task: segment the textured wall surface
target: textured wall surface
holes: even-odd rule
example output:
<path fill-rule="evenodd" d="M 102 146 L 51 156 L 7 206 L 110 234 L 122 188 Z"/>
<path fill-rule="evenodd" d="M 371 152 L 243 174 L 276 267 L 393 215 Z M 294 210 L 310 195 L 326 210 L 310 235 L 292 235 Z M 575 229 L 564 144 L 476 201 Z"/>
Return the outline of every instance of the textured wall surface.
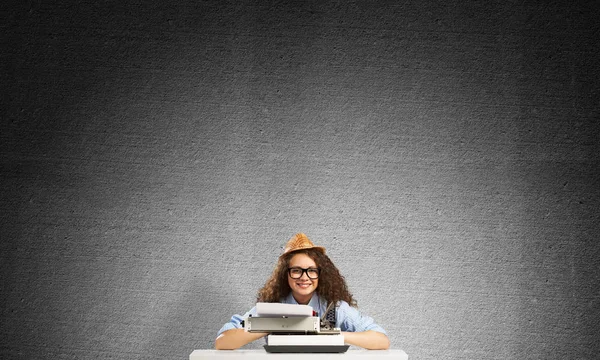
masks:
<path fill-rule="evenodd" d="M 599 352 L 600 275 L 599 271 L 600 193 L 598 11 L 591 2 L 495 1 L 477 5 L 466 2 L 320 2 L 258 1 L 254 2 L 148 1 L 146 5 L 87 1 L 53 4 L 34 1 L 4 5 L 2 24 L 2 98 L 0 148 L 0 266 L 1 276 L 0 355 L 3 359 L 186 358 L 193 349 L 211 348 L 218 329 L 231 315 L 249 310 L 288 238 L 300 230 L 325 248 L 345 276 L 360 308 L 387 329 L 394 348 L 402 348 L 414 359 L 595 358 Z"/>

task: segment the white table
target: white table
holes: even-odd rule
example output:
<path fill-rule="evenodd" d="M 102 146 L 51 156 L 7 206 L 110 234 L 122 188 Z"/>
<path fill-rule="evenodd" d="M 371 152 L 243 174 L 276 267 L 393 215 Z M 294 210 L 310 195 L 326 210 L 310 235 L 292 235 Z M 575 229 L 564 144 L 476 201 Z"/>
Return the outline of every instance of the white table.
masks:
<path fill-rule="evenodd" d="M 254 360 L 265 359 L 271 360 L 284 359 L 330 359 L 345 360 L 350 359 L 354 360 L 377 359 L 385 359 L 408 360 L 408 355 L 402 350 L 349 350 L 344 353 L 268 353 L 264 350 L 241 350 L 195 350 L 189 355 L 189 360 L 221 359 L 226 360 L 246 360 L 250 359 Z"/>

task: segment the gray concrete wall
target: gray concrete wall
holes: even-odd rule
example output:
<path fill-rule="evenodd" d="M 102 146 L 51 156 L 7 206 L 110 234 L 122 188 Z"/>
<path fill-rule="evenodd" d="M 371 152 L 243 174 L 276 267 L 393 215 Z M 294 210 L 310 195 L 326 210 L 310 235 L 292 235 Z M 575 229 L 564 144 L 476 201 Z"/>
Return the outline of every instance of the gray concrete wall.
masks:
<path fill-rule="evenodd" d="M 599 245 L 599 107 L 598 10 L 581 2 L 442 2 L 242 2 L 152 1 L 142 6 L 113 1 L 60 3 L 32 2 L 5 5 L 2 25 L 2 128 L 0 138 L 1 300 L 0 357 L 7 359 L 184 358 L 194 349 L 211 348 L 218 329 L 232 315 L 250 308 L 288 238 L 300 230 L 325 247 L 346 278 L 360 308 L 387 329 L 394 348 L 402 348 L 414 359 L 594 358 L 600 352 L 598 315 L 600 308 Z"/>

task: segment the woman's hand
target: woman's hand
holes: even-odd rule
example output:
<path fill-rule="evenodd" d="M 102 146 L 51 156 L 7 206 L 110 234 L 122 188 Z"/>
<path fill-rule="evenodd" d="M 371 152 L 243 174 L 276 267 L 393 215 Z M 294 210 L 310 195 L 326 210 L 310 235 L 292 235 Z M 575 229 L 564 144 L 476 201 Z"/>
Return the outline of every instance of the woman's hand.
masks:
<path fill-rule="evenodd" d="M 268 333 L 254 333 L 248 332 L 243 329 L 231 329 L 224 332 L 218 336 L 215 342 L 215 349 L 220 350 L 233 350 L 243 346 L 251 342 L 268 335 Z"/>
<path fill-rule="evenodd" d="M 345 343 L 367 349 L 374 350 L 384 350 L 389 349 L 390 343 L 388 338 L 385 334 L 375 331 L 370 330 L 363 332 L 342 332 L 344 339 Z"/>

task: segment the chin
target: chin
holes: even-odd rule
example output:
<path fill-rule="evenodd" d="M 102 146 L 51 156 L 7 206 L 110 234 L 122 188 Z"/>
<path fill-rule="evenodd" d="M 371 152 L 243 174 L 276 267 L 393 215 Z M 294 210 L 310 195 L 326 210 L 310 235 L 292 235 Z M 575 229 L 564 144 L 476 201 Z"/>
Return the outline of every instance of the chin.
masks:
<path fill-rule="evenodd" d="M 304 295 L 310 295 L 315 292 L 314 291 L 313 289 L 308 290 L 306 289 L 301 289 L 303 290 L 299 290 L 295 291 L 299 294 Z"/>
<path fill-rule="evenodd" d="M 314 289 L 303 289 L 301 290 L 296 290 L 295 292 L 300 295 L 304 296 L 308 296 L 312 295 L 315 291 Z"/>

